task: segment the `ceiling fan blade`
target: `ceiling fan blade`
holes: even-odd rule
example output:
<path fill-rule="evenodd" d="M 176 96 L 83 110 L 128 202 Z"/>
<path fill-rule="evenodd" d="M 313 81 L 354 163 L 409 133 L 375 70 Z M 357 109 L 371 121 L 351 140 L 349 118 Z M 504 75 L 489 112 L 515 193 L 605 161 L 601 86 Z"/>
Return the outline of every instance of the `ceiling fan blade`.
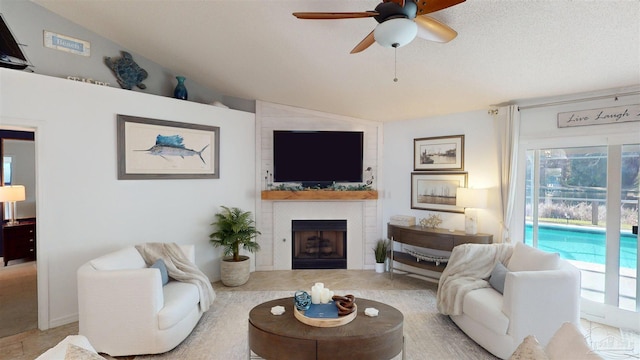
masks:
<path fill-rule="evenodd" d="M 350 53 L 353 54 L 361 52 L 365 50 L 375 42 L 374 35 L 374 31 L 370 31 L 372 32 L 368 34 Z"/>
<path fill-rule="evenodd" d="M 452 40 L 457 36 L 457 32 L 448 26 L 441 22 L 429 16 L 423 15 L 415 18 L 415 21 L 418 25 L 418 31 L 417 36 L 423 39 L 436 42 L 444 43 L 448 42 Z"/>
<path fill-rule="evenodd" d="M 466 0 L 416 0 L 417 8 L 417 15 L 423 15 L 441 10 L 461 3 Z"/>
<path fill-rule="evenodd" d="M 293 15 L 300 19 L 339 19 L 358 18 L 373 17 L 378 15 L 380 13 L 373 11 L 368 11 L 364 12 L 294 12 Z"/>

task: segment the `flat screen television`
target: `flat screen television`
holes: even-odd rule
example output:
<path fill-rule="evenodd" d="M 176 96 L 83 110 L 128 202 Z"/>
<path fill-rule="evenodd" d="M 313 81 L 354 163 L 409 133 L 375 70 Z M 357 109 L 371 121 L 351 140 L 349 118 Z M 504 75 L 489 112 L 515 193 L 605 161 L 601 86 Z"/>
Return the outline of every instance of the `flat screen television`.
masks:
<path fill-rule="evenodd" d="M 273 170 L 274 182 L 293 182 L 302 183 L 302 187 L 326 187 L 335 182 L 340 183 L 363 182 L 363 174 L 364 133 L 360 131 L 289 131 L 275 130 L 273 137 L 273 155 L 274 159 Z"/>

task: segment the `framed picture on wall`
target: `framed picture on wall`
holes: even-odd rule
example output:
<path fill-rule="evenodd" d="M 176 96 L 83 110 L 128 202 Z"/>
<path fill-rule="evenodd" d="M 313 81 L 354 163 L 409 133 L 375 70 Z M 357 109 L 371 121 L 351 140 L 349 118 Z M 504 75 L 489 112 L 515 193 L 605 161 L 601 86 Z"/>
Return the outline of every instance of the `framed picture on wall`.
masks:
<path fill-rule="evenodd" d="M 152 119 L 123 115 L 117 115 L 117 137 L 118 179 L 172 179 L 219 178 L 219 145 L 220 131 L 219 127 Z"/>
<path fill-rule="evenodd" d="M 464 213 L 464 208 L 456 206 L 457 194 L 457 189 L 461 187 L 467 187 L 467 179 L 468 177 L 466 172 L 413 172 L 411 175 L 411 209 L 439 211 L 460 213 Z"/>
<path fill-rule="evenodd" d="M 455 136 L 448 136 L 424 138 L 418 138 L 414 139 L 414 171 L 433 170 L 464 170 L 464 135 L 457 135 Z"/>

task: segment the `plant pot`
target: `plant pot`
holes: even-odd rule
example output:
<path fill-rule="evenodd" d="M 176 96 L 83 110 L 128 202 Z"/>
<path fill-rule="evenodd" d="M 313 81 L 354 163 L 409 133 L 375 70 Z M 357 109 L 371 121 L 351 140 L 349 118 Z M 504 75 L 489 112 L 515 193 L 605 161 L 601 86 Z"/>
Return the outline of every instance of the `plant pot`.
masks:
<path fill-rule="evenodd" d="M 375 272 L 378 273 L 383 273 L 385 270 L 385 263 L 375 263 Z"/>
<path fill-rule="evenodd" d="M 237 262 L 233 262 L 232 257 L 223 257 L 221 264 L 221 279 L 222 283 L 226 286 L 233 287 L 239 286 L 245 284 L 249 280 L 250 272 L 250 261 L 248 256 L 240 256 L 241 261 Z"/>

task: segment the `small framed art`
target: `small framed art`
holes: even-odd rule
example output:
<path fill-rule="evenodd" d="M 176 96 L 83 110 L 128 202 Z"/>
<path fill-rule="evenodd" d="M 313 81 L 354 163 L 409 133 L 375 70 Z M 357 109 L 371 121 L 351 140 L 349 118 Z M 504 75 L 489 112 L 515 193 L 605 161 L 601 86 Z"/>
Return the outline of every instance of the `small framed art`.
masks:
<path fill-rule="evenodd" d="M 464 170 L 464 135 L 457 135 L 455 136 L 448 136 L 424 138 L 420 138 L 414 139 L 414 171 L 433 170 Z"/>
<path fill-rule="evenodd" d="M 411 208 L 414 209 L 438 211 L 464 213 L 464 208 L 456 207 L 457 193 L 457 189 L 461 187 L 467 187 L 467 172 L 413 172 L 411 175 Z"/>

